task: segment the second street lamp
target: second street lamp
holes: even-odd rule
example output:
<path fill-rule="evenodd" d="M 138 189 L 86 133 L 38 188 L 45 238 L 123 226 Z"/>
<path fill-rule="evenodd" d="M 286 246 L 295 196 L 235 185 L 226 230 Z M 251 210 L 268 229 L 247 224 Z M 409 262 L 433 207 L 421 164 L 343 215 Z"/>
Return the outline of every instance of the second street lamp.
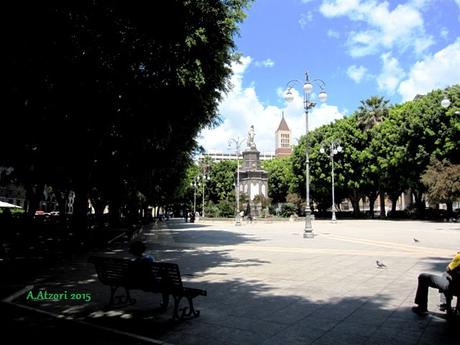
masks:
<path fill-rule="evenodd" d="M 196 197 L 197 181 L 197 175 L 196 177 L 195 175 L 194 180 L 191 184 L 191 186 L 195 187 L 194 188 L 194 196 L 193 211 L 194 217 L 196 214 Z"/>
<path fill-rule="evenodd" d="M 315 107 L 316 103 L 311 101 L 310 97 L 315 85 L 319 86 L 320 90 L 318 97 L 321 102 L 325 102 L 327 99 L 327 94 L 325 91 L 325 83 L 320 79 L 316 79 L 310 80 L 308 72 L 305 72 L 305 80 L 303 84 L 303 90 L 304 99 L 303 99 L 306 122 L 306 148 L 305 152 L 306 162 L 306 198 L 305 219 L 304 238 L 314 238 L 312 224 L 310 202 L 310 197 L 309 154 L 309 149 L 308 134 L 309 130 L 308 121 L 308 114 L 309 110 Z M 302 84 L 299 80 L 292 80 L 287 83 L 287 89 L 284 97 L 287 102 L 291 102 L 295 99 L 292 91 L 294 84 Z"/>
<path fill-rule="evenodd" d="M 202 217 L 204 220 L 205 214 L 205 185 L 207 180 L 209 180 L 209 177 L 205 172 L 202 176 Z"/>
<path fill-rule="evenodd" d="M 240 139 L 238 136 L 237 138 L 233 138 L 229 139 L 228 144 L 228 148 L 231 149 L 233 144 L 235 145 L 236 152 L 237 158 L 237 173 L 236 194 L 236 206 L 235 225 L 237 226 L 241 226 L 240 213 L 239 207 L 240 196 L 239 167 L 239 158 L 240 150 L 241 146 L 245 140 L 246 139 Z"/>
<path fill-rule="evenodd" d="M 331 208 L 332 212 L 332 217 L 331 221 L 334 223 L 336 222 L 335 205 L 335 200 L 334 171 L 334 155 L 341 152 L 342 148 L 338 142 L 334 141 L 332 141 L 328 148 L 329 152 L 326 152 L 325 146 L 321 146 L 320 151 L 323 154 L 328 154 L 331 160 L 332 169 L 331 169 L 332 191 L 332 204 Z"/>

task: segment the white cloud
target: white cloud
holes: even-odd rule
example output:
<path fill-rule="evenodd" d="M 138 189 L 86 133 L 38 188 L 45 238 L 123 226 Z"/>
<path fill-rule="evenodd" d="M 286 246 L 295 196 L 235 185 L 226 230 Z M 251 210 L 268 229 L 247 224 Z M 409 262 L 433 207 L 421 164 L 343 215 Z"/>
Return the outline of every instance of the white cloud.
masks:
<path fill-rule="evenodd" d="M 387 50 L 397 46 L 400 50 L 405 50 L 413 46 L 415 53 L 420 54 L 434 43 L 432 37 L 426 34 L 424 27 L 424 23 L 423 18 L 418 7 L 422 6 L 426 2 L 422 1 L 410 2 L 406 4 L 399 4 L 392 10 L 389 9 L 389 1 L 380 2 L 369 0 L 324 0 L 320 8 L 320 12 L 326 17 L 332 18 L 335 17 L 346 16 L 353 21 L 365 22 L 368 26 L 361 31 L 354 31 L 350 32 L 347 43 L 350 55 L 354 57 L 357 57 L 375 54 L 384 49 Z"/>
<path fill-rule="evenodd" d="M 340 38 L 340 32 L 330 29 L 327 32 L 327 36 L 338 39 Z"/>
<path fill-rule="evenodd" d="M 307 25 L 309 22 L 313 21 L 313 13 L 310 11 L 309 11 L 306 13 L 301 14 L 300 18 L 298 22 L 302 29 L 304 29 Z"/>
<path fill-rule="evenodd" d="M 440 32 L 440 36 L 444 39 L 448 39 L 449 32 L 447 28 L 443 27 Z"/>
<path fill-rule="evenodd" d="M 420 37 L 414 40 L 414 47 L 416 55 L 418 56 L 425 52 L 431 46 L 435 43 L 434 38 L 433 40 L 432 36 L 428 36 L 424 37 Z"/>
<path fill-rule="evenodd" d="M 377 53 L 379 46 L 379 32 L 374 30 L 370 30 L 368 31 L 355 32 L 353 31 L 351 32 L 347 41 L 347 45 L 349 48 L 349 52 L 352 57 L 360 57 L 370 55 Z"/>
<path fill-rule="evenodd" d="M 293 89 L 294 98 L 293 102 L 288 104 L 284 107 L 265 105 L 258 99 L 254 84 L 244 88 L 243 81 L 245 72 L 252 62 L 251 57 L 246 56 L 241 59 L 241 64 L 232 64 L 233 74 L 230 80 L 234 87 L 224 98 L 219 107 L 219 112 L 224 122 L 216 129 L 205 129 L 200 133 L 199 142 L 208 152 L 227 151 L 227 143 L 230 138 L 246 138 L 249 126 L 254 125 L 256 135 L 255 142 L 259 151 L 264 152 L 275 152 L 275 132 L 281 119 L 281 115 L 283 111 L 287 122 L 292 131 L 292 138 L 298 138 L 305 134 L 305 113 L 303 107 L 303 98 L 297 91 Z M 322 104 L 316 106 L 309 114 L 309 128 L 313 129 L 344 116 L 335 105 Z M 281 100 L 283 95 L 283 90 L 279 89 L 277 93 Z"/>
<path fill-rule="evenodd" d="M 392 57 L 390 51 L 381 55 L 382 64 L 383 64 L 382 70 L 380 74 L 377 78 L 377 82 L 379 90 L 383 90 L 390 94 L 394 94 L 400 82 L 405 76 L 404 70 L 400 67 L 399 62 L 395 57 Z"/>
<path fill-rule="evenodd" d="M 352 13 L 358 9 L 360 5 L 360 0 L 342 0 L 340 1 L 324 1 L 320 7 L 320 11 L 327 17 L 334 17 L 346 15 Z"/>
<path fill-rule="evenodd" d="M 353 80 L 357 83 L 360 83 L 367 71 L 367 70 L 364 66 L 360 66 L 352 65 L 348 67 L 347 71 L 347 75 Z"/>
<path fill-rule="evenodd" d="M 443 88 L 452 84 L 458 83 L 460 79 L 460 37 L 455 42 L 434 54 L 426 57 L 422 60 L 418 61 L 411 69 L 407 79 L 401 82 L 398 91 L 401 95 L 404 101 L 411 100 L 418 94 L 424 94 L 436 88 Z"/>
<path fill-rule="evenodd" d="M 266 59 L 261 61 L 257 61 L 254 63 L 256 67 L 264 67 L 269 68 L 274 67 L 275 64 L 273 60 L 269 58 Z"/>

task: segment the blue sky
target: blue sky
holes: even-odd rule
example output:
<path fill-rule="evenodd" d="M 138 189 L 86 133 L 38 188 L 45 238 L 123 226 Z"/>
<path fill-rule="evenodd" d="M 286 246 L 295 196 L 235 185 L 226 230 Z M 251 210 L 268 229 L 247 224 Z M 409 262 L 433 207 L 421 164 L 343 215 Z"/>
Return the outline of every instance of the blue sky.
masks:
<path fill-rule="evenodd" d="M 208 152 L 225 151 L 229 138 L 245 138 L 250 125 L 254 125 L 256 134 L 255 141 L 260 152 L 274 152 L 274 134 L 283 113 L 292 131 L 294 141 L 305 133 L 305 117 L 302 104 L 301 84 L 293 102 L 287 105 L 283 98 L 287 82 L 293 79 L 303 81 L 305 70 L 313 77 L 324 80 L 328 97 L 326 104 L 318 104 L 309 116 L 310 130 L 350 114 L 359 107 L 360 101 L 374 95 L 384 96 L 393 103 L 400 103 L 436 88 L 440 88 L 460 82 L 460 0 L 417 0 L 395 1 L 343 0 L 259 0 L 254 2 L 247 12 L 247 17 L 240 27 L 240 37 L 236 38 L 238 50 L 242 55 L 241 63 L 233 65 L 232 90 L 224 98 L 218 109 L 224 124 L 212 130 L 204 130 L 198 140 Z"/>

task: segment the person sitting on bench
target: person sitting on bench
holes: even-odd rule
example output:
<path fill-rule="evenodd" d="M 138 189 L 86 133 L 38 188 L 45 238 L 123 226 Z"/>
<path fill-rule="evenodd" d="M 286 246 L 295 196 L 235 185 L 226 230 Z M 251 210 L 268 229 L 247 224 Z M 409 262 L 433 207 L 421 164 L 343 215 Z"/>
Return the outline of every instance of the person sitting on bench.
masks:
<path fill-rule="evenodd" d="M 140 241 L 135 241 L 130 244 L 129 252 L 134 256 L 134 257 L 133 261 L 138 262 L 146 262 L 151 263 L 155 261 L 155 259 L 153 256 L 144 254 L 146 247 L 144 243 Z"/>
<path fill-rule="evenodd" d="M 460 268 L 460 253 L 459 251 L 447 267 L 445 272 L 441 275 L 437 275 L 426 273 L 421 273 L 418 278 L 418 285 L 415 300 L 416 307 L 415 305 L 412 310 L 419 315 L 423 316 L 428 314 L 427 303 L 428 305 L 428 293 L 429 287 L 436 288 L 441 292 L 441 308 L 445 310 L 450 309 L 450 304 L 452 299 L 452 295 L 450 291 L 454 278 L 456 282 L 459 278 Z"/>
<path fill-rule="evenodd" d="M 156 277 L 151 268 L 151 264 L 156 261 L 153 256 L 144 254 L 146 247 L 144 243 L 140 241 L 135 241 L 131 243 L 129 251 L 134 257 L 133 262 L 135 263 L 130 272 L 131 274 L 131 280 L 134 286 L 144 287 L 143 286 L 149 287 L 154 289 L 152 290 L 157 290 L 161 289 L 161 281 Z M 163 292 L 162 297 L 161 309 L 166 310 L 169 303 L 169 295 Z"/>

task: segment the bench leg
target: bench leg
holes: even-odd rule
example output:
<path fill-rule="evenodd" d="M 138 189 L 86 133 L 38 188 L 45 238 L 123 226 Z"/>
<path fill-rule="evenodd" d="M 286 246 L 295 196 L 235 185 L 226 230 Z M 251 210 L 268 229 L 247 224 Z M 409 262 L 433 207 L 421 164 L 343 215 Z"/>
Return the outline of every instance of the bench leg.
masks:
<path fill-rule="evenodd" d="M 193 298 L 190 296 L 186 296 L 180 295 L 182 296 L 173 296 L 174 298 L 174 308 L 172 320 L 183 320 L 187 318 L 196 317 L 200 316 L 200 312 L 199 310 L 195 310 L 193 303 Z M 187 299 L 188 306 L 186 306 L 180 309 L 181 311 L 180 316 L 179 313 L 179 309 L 180 303 L 183 298 Z"/>
<path fill-rule="evenodd" d="M 200 311 L 194 309 L 193 300 L 193 298 L 189 296 L 186 296 L 189 306 L 190 307 L 184 307 L 182 311 L 181 319 L 192 317 L 197 317 L 200 315 Z"/>
<path fill-rule="evenodd" d="M 116 291 L 118 290 L 119 286 L 110 286 L 111 292 L 109 303 L 111 305 L 125 304 L 127 303 L 131 304 L 135 304 L 136 300 L 130 296 L 130 293 L 129 289 L 125 288 L 125 295 L 117 296 L 115 296 Z"/>
<path fill-rule="evenodd" d="M 115 293 L 118 288 L 118 286 L 110 286 L 111 293 L 109 303 L 111 305 L 115 304 L 114 303 L 114 301 Z"/>

